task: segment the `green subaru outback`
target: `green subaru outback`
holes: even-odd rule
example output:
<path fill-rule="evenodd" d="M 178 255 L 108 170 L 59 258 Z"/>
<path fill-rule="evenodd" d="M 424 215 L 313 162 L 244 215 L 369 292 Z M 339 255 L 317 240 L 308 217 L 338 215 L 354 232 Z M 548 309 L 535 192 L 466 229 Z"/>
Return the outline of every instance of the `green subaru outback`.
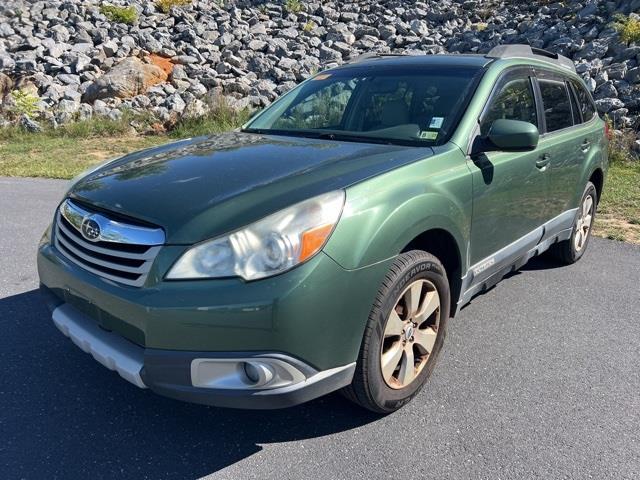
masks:
<path fill-rule="evenodd" d="M 135 385 L 178 399 L 226 407 L 275 408 L 295 405 L 339 389 L 362 406 L 381 413 L 394 411 L 411 400 L 426 383 L 444 342 L 447 322 L 463 305 L 538 254 L 548 250 L 563 264 L 578 261 L 587 247 L 608 164 L 605 124 L 597 115 L 592 99 L 568 58 L 518 44 L 496 47 L 486 55 L 370 56 L 314 75 L 264 110 L 234 133 L 190 139 L 128 155 L 85 173 L 70 186 L 38 248 L 38 269 L 43 291 L 56 326 L 85 352 Z"/>

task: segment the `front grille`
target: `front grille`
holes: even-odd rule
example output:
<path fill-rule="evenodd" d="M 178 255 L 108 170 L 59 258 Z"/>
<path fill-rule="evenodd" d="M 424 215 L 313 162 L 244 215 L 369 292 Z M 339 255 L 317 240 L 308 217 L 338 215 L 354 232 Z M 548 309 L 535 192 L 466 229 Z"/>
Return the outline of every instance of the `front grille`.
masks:
<path fill-rule="evenodd" d="M 86 270 L 101 277 L 124 284 L 138 287 L 144 284 L 153 262 L 164 241 L 164 232 L 160 229 L 148 228 L 113 220 L 103 213 L 92 212 L 69 200 L 65 200 L 56 214 L 54 237 L 54 245 L 64 257 Z M 98 224 L 100 235 L 89 240 L 83 233 L 83 226 L 87 220 L 92 220 L 93 225 Z"/>

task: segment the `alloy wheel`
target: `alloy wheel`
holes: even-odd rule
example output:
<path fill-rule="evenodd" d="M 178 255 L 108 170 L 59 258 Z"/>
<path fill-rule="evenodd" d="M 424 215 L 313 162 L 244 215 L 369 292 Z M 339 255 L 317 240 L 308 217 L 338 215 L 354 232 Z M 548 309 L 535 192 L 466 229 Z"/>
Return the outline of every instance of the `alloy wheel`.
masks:
<path fill-rule="evenodd" d="M 584 199 L 579 211 L 574 238 L 574 247 L 576 252 L 580 252 L 584 247 L 586 243 L 590 230 L 593 218 L 593 212 L 595 204 L 592 195 L 587 195 Z"/>
<path fill-rule="evenodd" d="M 394 389 L 400 389 L 406 387 L 413 382 L 423 369 L 435 345 L 440 318 L 440 297 L 434 284 L 428 280 L 420 279 L 410 284 L 402 293 L 397 300 L 388 317 L 385 328 L 381 352 L 381 367 L 384 380 L 388 386 Z"/>

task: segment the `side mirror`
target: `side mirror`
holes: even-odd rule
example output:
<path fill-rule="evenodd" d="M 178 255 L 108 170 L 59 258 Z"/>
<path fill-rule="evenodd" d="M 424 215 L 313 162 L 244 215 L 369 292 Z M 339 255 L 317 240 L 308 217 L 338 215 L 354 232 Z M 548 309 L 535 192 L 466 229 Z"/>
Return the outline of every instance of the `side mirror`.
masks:
<path fill-rule="evenodd" d="M 524 151 L 536 149 L 539 139 L 539 132 L 537 127 L 529 122 L 507 119 L 497 119 L 492 124 L 487 135 L 489 142 L 499 150 L 506 151 Z"/>

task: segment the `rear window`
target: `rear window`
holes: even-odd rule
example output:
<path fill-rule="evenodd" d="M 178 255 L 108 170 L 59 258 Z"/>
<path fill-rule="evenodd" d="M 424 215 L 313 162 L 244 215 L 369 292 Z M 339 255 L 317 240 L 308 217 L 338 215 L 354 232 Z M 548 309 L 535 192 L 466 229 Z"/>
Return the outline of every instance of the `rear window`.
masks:
<path fill-rule="evenodd" d="M 547 132 L 551 132 L 563 129 L 573 125 L 571 106 L 566 86 L 564 82 L 554 80 L 540 79 L 539 83 L 544 109 L 544 113 L 546 122 Z"/>

